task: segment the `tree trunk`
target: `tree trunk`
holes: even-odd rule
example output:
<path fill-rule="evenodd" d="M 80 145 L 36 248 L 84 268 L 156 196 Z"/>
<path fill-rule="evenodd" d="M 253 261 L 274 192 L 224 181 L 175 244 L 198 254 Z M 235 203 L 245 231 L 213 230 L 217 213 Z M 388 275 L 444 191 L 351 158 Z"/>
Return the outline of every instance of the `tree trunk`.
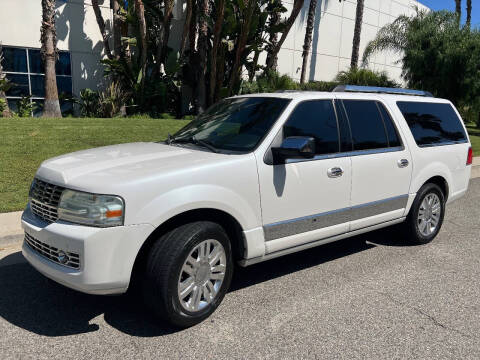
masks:
<path fill-rule="evenodd" d="M 162 24 L 160 31 L 158 42 L 157 52 L 156 56 L 157 64 L 157 71 L 160 72 L 162 64 L 164 63 L 167 55 L 168 44 L 170 31 L 171 20 L 173 16 L 173 9 L 175 4 L 175 0 L 165 0 L 164 14 Z"/>
<path fill-rule="evenodd" d="M 209 105 L 214 104 L 217 69 L 217 54 L 221 39 L 221 32 L 224 16 L 225 4 L 225 0 L 219 0 L 216 10 L 215 23 L 213 35 L 213 44 L 211 52 L 210 71 L 210 84 L 209 101 Z"/>
<path fill-rule="evenodd" d="M 41 37 L 41 41 L 42 45 L 41 49 L 41 53 L 44 65 L 45 81 L 45 99 L 44 104 L 43 117 L 62 117 L 58 96 L 58 92 L 56 80 L 56 71 L 55 67 L 57 58 L 57 44 L 55 24 L 55 0 L 42 0 L 42 14 Z"/>
<path fill-rule="evenodd" d="M 249 82 L 251 82 L 253 81 L 255 76 L 256 70 L 258 63 L 260 53 L 259 49 L 256 49 L 254 53 L 254 56 L 252 60 L 252 66 L 250 70 L 248 75 L 249 77 Z"/>
<path fill-rule="evenodd" d="M 5 107 L 1 115 L 3 117 L 10 117 L 10 111 L 8 105 L 8 103 L 4 89 L 0 88 L 0 99 L 4 99 Z M 2 64 L 4 59 L 3 56 L 3 52 L 2 43 L 0 43 L 0 87 L 2 82 L 5 80 L 6 76 L 3 71 L 3 67 Z"/>
<path fill-rule="evenodd" d="M 252 0 L 248 0 L 248 4 L 244 14 L 243 15 L 241 31 L 238 41 L 235 55 L 235 59 L 232 68 L 228 88 L 228 95 L 231 95 L 234 86 L 238 80 L 241 66 L 241 59 L 243 54 L 245 50 L 248 37 L 250 30 L 250 26 L 253 15 L 253 12 L 255 8 L 256 1 Z"/>
<path fill-rule="evenodd" d="M 266 67 L 267 69 L 271 69 L 275 70 L 274 65 L 279 52 L 288 34 L 298 15 L 300 11 L 303 6 L 304 0 L 295 0 L 292 12 L 290 16 L 287 20 L 285 24 L 285 28 L 282 33 L 282 35 L 280 39 L 273 49 L 270 57 L 267 62 Z"/>
<path fill-rule="evenodd" d="M 221 44 L 220 47 L 218 55 L 218 67 L 216 77 L 216 81 L 214 97 L 214 103 L 218 101 L 220 97 L 220 91 L 221 91 L 225 76 L 225 59 L 226 49 L 227 45 Z"/>
<path fill-rule="evenodd" d="M 146 25 L 144 5 L 142 0 L 135 0 L 135 9 L 139 25 L 139 29 L 141 41 L 140 58 L 140 62 L 142 74 L 141 81 L 141 88 L 143 93 L 144 88 L 146 75 L 147 57 L 147 30 Z"/>
<path fill-rule="evenodd" d="M 208 35 L 208 21 L 210 9 L 209 8 L 209 0 L 201 0 L 199 15 L 199 21 L 198 56 L 199 63 L 198 64 L 198 81 L 196 90 L 197 108 L 198 113 L 204 112 L 206 108 L 206 101 L 207 97 L 206 90 L 207 90 L 206 83 L 207 61 L 209 40 Z"/>
<path fill-rule="evenodd" d="M 121 37 L 122 39 L 122 22 L 120 14 L 120 9 L 121 9 L 120 5 L 117 0 L 111 0 L 111 7 L 113 10 L 113 27 L 114 49 L 114 54 L 117 59 L 121 59 L 123 51 L 122 42 Z"/>
<path fill-rule="evenodd" d="M 99 27 L 100 32 L 102 36 L 104 47 L 105 55 L 112 61 L 113 57 L 110 47 L 109 42 L 109 38 L 106 32 L 106 27 L 105 22 L 101 13 L 101 10 L 99 6 L 98 0 L 91 0 L 92 5 L 95 15 L 97 23 Z"/>
<path fill-rule="evenodd" d="M 193 0 L 187 0 L 186 14 L 182 35 L 179 52 L 180 57 L 182 57 L 186 48 L 186 46 L 189 34 L 191 19 L 192 19 L 193 5 Z"/>
<path fill-rule="evenodd" d="M 316 10 L 317 4 L 317 0 L 311 0 L 310 2 L 305 36 L 303 48 L 303 52 L 302 56 L 303 58 L 301 75 L 300 82 L 301 84 L 305 83 L 305 77 L 307 68 L 308 58 L 312 41 L 312 37 L 314 25 L 314 21 Z"/>
<path fill-rule="evenodd" d="M 469 29 L 471 26 L 471 22 L 472 4 L 472 0 L 467 0 L 467 15 L 466 24 Z"/>
<path fill-rule="evenodd" d="M 278 42 L 278 37 L 277 32 L 273 31 L 269 32 L 269 40 L 270 44 L 267 49 L 267 53 L 266 64 L 272 63 L 271 68 L 276 71 L 278 61 L 278 57 L 276 53 L 274 56 L 273 52 Z M 275 12 L 271 17 L 270 21 L 271 25 L 271 26 L 275 26 L 279 24 L 280 18 L 280 17 L 279 13 Z"/>
<path fill-rule="evenodd" d="M 364 6 L 364 0 L 357 0 L 356 15 L 353 42 L 351 61 L 351 69 L 357 69 L 358 67 L 359 55 L 359 51 L 361 35 L 363 18 Z"/>
<path fill-rule="evenodd" d="M 455 0 L 456 8 L 455 10 L 457 15 L 460 20 L 461 18 L 461 0 Z"/>

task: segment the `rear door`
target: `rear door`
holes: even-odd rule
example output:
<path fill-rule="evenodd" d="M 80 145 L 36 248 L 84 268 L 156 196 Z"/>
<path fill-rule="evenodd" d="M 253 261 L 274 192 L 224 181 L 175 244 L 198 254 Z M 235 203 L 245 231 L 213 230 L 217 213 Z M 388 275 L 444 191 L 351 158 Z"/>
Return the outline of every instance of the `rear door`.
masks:
<path fill-rule="evenodd" d="M 351 196 L 350 227 L 351 231 L 402 217 L 407 204 L 412 171 L 411 155 L 404 145 L 390 114 L 383 102 L 376 100 L 352 99 L 342 99 L 342 105 L 350 125 L 353 145 L 352 161 L 352 187 Z"/>

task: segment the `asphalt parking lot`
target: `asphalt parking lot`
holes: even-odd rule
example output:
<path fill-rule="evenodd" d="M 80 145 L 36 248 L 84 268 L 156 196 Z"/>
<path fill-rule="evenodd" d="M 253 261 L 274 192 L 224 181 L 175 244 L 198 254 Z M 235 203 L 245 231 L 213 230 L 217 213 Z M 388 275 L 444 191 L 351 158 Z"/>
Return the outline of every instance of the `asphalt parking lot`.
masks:
<path fill-rule="evenodd" d="M 449 206 L 442 231 L 433 243 L 425 246 L 408 246 L 395 228 L 382 230 L 242 269 L 236 269 L 233 287 L 216 313 L 201 325 L 179 332 L 151 318 L 140 303 L 125 296 L 113 297 L 90 296 L 67 289 L 46 279 L 27 264 L 15 245 L 0 249 L 0 358 L 134 358 L 275 358 L 355 358 L 378 359 L 403 358 L 436 359 L 479 359 L 480 353 L 480 179 L 471 180 L 469 195 Z"/>

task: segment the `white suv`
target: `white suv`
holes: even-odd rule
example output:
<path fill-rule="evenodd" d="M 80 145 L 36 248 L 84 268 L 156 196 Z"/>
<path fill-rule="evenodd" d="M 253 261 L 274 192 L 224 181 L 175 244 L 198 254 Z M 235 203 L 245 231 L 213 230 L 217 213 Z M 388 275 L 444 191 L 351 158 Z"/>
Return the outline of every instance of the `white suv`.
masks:
<path fill-rule="evenodd" d="M 22 253 L 33 266 L 46 276 L 68 287 L 91 294 L 119 294 L 136 285 L 155 314 L 179 327 L 187 327 L 202 321 L 218 307 L 229 287 L 235 262 L 244 266 L 391 225 L 401 223 L 412 242 L 426 244 L 439 233 L 447 203 L 459 198 L 467 191 L 471 168 L 472 152 L 468 137 L 458 112 L 449 101 L 435 98 L 424 92 L 345 86 L 332 93 L 290 92 L 232 97 L 219 102 L 164 142 L 123 144 L 76 152 L 45 161 L 38 170 L 30 190 L 30 200 L 21 220 L 26 234 Z"/>

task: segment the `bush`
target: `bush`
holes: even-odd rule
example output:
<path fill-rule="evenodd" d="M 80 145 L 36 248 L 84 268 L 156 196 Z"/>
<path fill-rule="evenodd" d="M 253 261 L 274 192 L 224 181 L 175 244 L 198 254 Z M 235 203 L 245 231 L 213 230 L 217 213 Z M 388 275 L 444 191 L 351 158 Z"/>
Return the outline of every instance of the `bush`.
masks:
<path fill-rule="evenodd" d="M 36 104 L 31 102 L 31 96 L 23 96 L 17 103 L 17 115 L 20 117 L 31 117 L 33 112 L 36 108 Z"/>
<path fill-rule="evenodd" d="M 75 101 L 79 106 L 80 113 L 82 117 L 89 117 L 93 118 L 99 116 L 99 93 L 87 88 L 80 91 L 80 98 Z"/>
<path fill-rule="evenodd" d="M 4 98 L 0 98 L 0 117 L 3 117 L 3 114 L 6 109 L 7 109 L 7 104 L 8 106 L 6 99 Z"/>
<path fill-rule="evenodd" d="M 401 86 L 399 84 L 389 78 L 386 72 L 378 72 L 367 69 L 351 69 L 347 71 L 343 71 L 338 73 L 335 80 L 339 83 L 346 85 L 373 86 L 394 88 Z"/>

